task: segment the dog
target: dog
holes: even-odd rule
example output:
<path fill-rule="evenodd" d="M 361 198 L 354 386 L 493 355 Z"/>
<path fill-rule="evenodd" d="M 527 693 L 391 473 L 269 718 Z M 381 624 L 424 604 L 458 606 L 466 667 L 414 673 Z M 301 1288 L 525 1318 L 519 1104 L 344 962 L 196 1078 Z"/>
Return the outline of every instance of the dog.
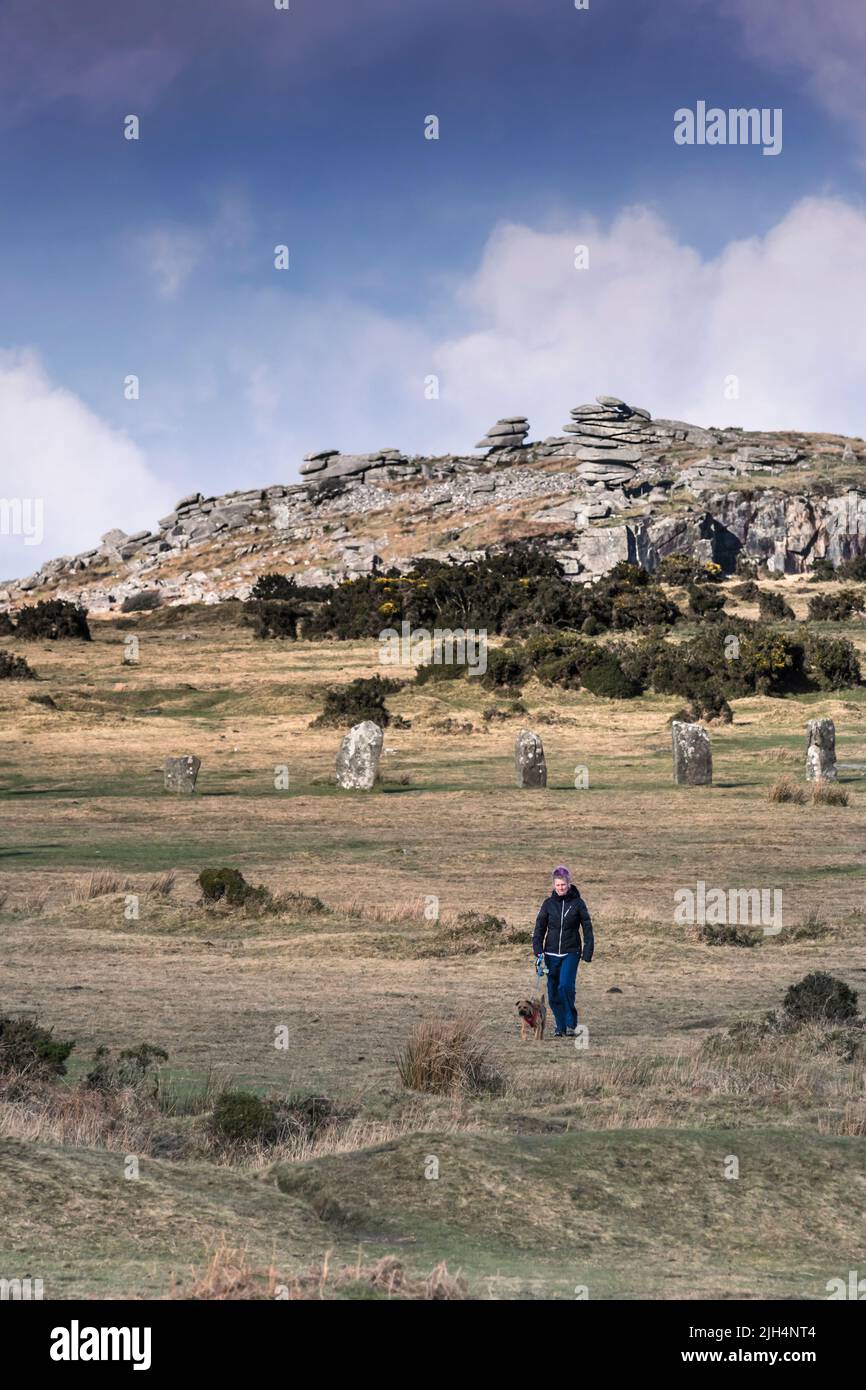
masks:
<path fill-rule="evenodd" d="M 547 1013 L 547 1007 L 543 996 L 516 1001 L 518 1012 L 521 1019 L 521 1039 L 525 1040 L 531 1035 L 534 1041 L 543 1040 Z"/>

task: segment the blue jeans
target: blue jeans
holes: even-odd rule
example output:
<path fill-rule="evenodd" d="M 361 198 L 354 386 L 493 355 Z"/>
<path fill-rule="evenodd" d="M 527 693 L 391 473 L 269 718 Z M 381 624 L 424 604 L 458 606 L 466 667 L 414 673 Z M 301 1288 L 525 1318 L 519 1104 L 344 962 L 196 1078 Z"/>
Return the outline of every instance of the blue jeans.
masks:
<path fill-rule="evenodd" d="M 556 956 L 545 953 L 545 960 L 549 971 L 548 982 L 548 997 L 550 1006 L 555 1018 L 557 1030 L 564 1033 L 567 1028 L 577 1028 L 578 1018 L 575 999 L 576 985 L 576 976 L 581 955 L 580 951 L 573 951 L 564 956 Z"/>

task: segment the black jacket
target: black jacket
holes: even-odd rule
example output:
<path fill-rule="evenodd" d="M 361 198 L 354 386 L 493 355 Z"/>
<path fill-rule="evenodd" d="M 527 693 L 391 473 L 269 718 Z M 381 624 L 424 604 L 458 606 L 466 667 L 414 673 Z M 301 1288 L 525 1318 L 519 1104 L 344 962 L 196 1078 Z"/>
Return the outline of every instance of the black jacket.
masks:
<path fill-rule="evenodd" d="M 558 955 L 577 950 L 581 951 L 582 957 L 587 962 L 591 961 L 594 950 L 593 928 L 588 908 L 573 883 L 561 898 L 554 890 L 543 903 L 537 917 L 532 942 L 533 953 L 537 955 L 544 950 Z M 581 926 L 583 930 L 583 940 L 581 940 Z"/>

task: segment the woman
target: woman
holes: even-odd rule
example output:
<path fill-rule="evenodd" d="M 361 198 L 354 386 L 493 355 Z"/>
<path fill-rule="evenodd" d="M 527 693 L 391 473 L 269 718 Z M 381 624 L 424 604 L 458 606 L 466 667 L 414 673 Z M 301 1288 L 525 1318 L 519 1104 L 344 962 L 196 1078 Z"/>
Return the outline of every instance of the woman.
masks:
<path fill-rule="evenodd" d="M 533 953 L 538 961 L 543 954 L 548 970 L 548 999 L 556 1022 L 555 1037 L 575 1037 L 578 1018 L 575 1000 L 576 978 L 579 960 L 591 961 L 594 950 L 593 928 L 589 912 L 566 867 L 558 866 L 553 871 L 553 891 L 542 905 L 537 917 L 532 942 Z"/>

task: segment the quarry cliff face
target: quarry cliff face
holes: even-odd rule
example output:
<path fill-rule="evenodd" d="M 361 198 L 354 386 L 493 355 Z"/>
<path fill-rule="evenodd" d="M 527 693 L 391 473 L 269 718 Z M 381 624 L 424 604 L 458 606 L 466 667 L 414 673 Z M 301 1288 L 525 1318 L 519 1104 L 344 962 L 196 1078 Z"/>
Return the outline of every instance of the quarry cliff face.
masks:
<path fill-rule="evenodd" d="M 762 433 L 652 418 L 648 411 L 607 395 L 573 409 L 561 435 L 529 443 L 526 417 L 505 417 L 492 425 L 472 456 L 410 457 L 393 448 L 359 456 L 328 449 L 306 456 L 298 484 L 278 484 L 209 498 L 198 492 L 183 498 L 152 530 L 131 535 L 113 529 L 90 551 L 49 561 L 35 574 L 0 584 L 0 606 L 11 607 L 51 595 L 84 603 L 92 612 L 111 611 L 132 593 L 155 588 L 166 603 L 216 602 L 229 597 L 245 598 L 258 575 L 272 570 L 304 576 L 304 583 L 322 585 L 393 566 L 405 572 L 421 555 L 463 560 L 516 543 L 530 543 L 554 553 L 568 576 L 585 583 L 626 559 L 652 570 L 669 554 L 685 552 L 733 570 L 741 554 L 779 574 L 806 572 L 821 557 L 834 563 L 866 553 L 866 444 L 861 440 L 826 434 Z"/>

